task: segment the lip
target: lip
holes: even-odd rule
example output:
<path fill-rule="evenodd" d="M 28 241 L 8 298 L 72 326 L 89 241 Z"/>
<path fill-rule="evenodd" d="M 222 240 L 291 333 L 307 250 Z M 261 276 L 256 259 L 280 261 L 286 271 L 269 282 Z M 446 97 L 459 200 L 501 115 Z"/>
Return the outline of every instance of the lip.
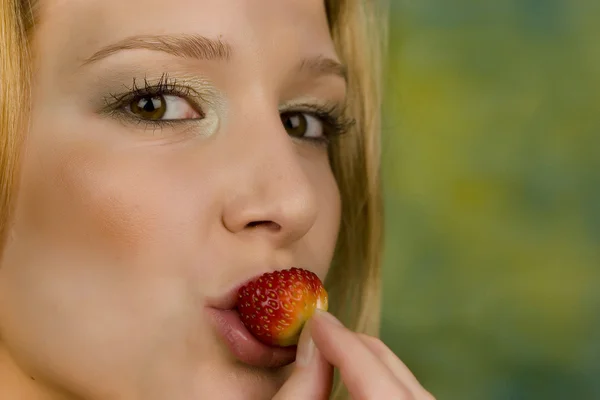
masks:
<path fill-rule="evenodd" d="M 236 309 L 220 309 L 209 307 L 206 309 L 217 332 L 234 357 L 246 364 L 257 367 L 270 368 L 277 368 L 290 364 L 295 361 L 296 353 L 296 346 L 283 348 L 269 346 L 259 341 L 251 334 L 243 324 Z"/>
<path fill-rule="evenodd" d="M 206 299 L 206 304 L 208 308 L 212 308 L 218 310 L 231 310 L 235 308 L 237 301 L 239 293 L 240 288 L 241 288 L 256 277 L 246 279 L 245 281 L 239 283 L 235 286 L 222 295 L 217 297 L 210 297 Z"/>

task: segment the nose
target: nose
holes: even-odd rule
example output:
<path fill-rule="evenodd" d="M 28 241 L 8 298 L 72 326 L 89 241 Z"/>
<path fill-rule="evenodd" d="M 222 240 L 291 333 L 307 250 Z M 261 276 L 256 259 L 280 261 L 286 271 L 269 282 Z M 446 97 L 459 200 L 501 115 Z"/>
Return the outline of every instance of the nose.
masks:
<path fill-rule="evenodd" d="M 229 148 L 239 150 L 230 152 L 230 161 L 234 166 L 235 175 L 228 189 L 222 215 L 223 225 L 232 233 L 263 237 L 270 241 L 277 247 L 284 247 L 303 237 L 315 223 L 317 216 L 317 207 L 316 188 L 307 175 L 311 160 L 301 155 L 292 139 L 288 136 L 277 113 L 265 117 L 263 112 L 263 118 L 249 126 L 260 127 L 249 132 L 246 128 L 242 134 L 233 134 L 237 143 Z"/>

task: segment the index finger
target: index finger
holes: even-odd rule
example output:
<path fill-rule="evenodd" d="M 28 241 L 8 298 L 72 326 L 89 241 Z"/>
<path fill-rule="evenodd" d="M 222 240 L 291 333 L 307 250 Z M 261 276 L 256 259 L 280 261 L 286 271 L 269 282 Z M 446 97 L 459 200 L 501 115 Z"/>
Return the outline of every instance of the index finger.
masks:
<path fill-rule="evenodd" d="M 312 337 L 321 354 L 332 364 L 339 369 L 342 379 L 353 398 L 360 399 L 384 399 L 391 398 L 401 400 L 411 398 L 411 394 L 407 387 L 397 379 L 394 375 L 358 337 L 358 336 L 338 323 L 331 315 L 325 312 L 317 311 L 312 319 Z"/>
<path fill-rule="evenodd" d="M 331 390 L 333 375 L 333 368 L 321 354 L 315 345 L 311 336 L 311 332 L 312 320 L 309 320 L 303 329 L 298 345 L 297 356 L 295 365 L 291 375 L 272 400 L 328 400 Z"/>

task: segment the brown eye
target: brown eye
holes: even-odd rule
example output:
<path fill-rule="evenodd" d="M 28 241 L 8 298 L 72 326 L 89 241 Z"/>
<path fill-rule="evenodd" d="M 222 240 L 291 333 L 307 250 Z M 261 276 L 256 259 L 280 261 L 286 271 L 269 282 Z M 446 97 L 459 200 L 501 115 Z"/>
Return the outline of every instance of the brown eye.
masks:
<path fill-rule="evenodd" d="M 281 119 L 284 126 L 287 132 L 290 136 L 297 137 L 303 137 L 306 131 L 307 127 L 307 121 L 305 116 L 303 113 L 295 112 L 281 114 Z"/>
<path fill-rule="evenodd" d="M 144 96 L 135 98 L 130 105 L 130 109 L 131 113 L 145 120 L 159 120 L 163 118 L 167 111 L 166 102 L 164 96 L 160 95 L 156 96 Z"/>
<path fill-rule="evenodd" d="M 126 111 L 136 117 L 142 120 L 152 121 L 167 120 L 196 120 L 201 119 L 205 116 L 190 104 L 187 100 L 179 96 L 173 95 L 154 94 L 135 97 L 126 107 Z"/>
<path fill-rule="evenodd" d="M 316 138 L 323 136 L 323 122 L 314 116 L 304 112 L 287 112 L 281 114 L 281 120 L 287 132 L 291 136 L 301 138 L 307 137 Z"/>

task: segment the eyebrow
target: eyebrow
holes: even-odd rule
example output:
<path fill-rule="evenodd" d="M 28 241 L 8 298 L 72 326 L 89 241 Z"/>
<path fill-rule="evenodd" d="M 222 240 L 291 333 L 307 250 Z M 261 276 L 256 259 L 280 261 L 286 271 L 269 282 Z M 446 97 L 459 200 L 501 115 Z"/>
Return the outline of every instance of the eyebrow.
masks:
<path fill-rule="evenodd" d="M 229 60 L 232 50 L 230 45 L 218 39 L 212 39 L 198 35 L 147 35 L 129 37 L 101 49 L 85 60 L 82 65 L 86 65 L 100 60 L 120 51 L 126 50 L 145 49 L 155 51 L 159 51 L 183 58 L 187 58 L 207 60 Z"/>
<path fill-rule="evenodd" d="M 303 60 L 300 65 L 300 71 L 306 70 L 316 74 L 317 75 L 334 75 L 344 79 L 347 83 L 348 79 L 347 67 L 336 60 L 327 57 L 321 56 L 316 56 L 318 57 L 308 58 Z"/>
<path fill-rule="evenodd" d="M 177 57 L 202 60 L 229 60 L 233 52 L 231 45 L 219 39 L 213 39 L 195 34 L 181 34 L 177 35 L 145 35 L 129 37 L 107 46 L 101 49 L 83 61 L 82 67 L 108 57 L 120 51 L 142 49 L 163 52 Z M 332 75 L 340 77 L 346 81 L 348 80 L 347 68 L 342 64 L 334 59 L 323 56 L 304 59 L 299 65 L 298 71 L 308 71 L 317 75 Z"/>

